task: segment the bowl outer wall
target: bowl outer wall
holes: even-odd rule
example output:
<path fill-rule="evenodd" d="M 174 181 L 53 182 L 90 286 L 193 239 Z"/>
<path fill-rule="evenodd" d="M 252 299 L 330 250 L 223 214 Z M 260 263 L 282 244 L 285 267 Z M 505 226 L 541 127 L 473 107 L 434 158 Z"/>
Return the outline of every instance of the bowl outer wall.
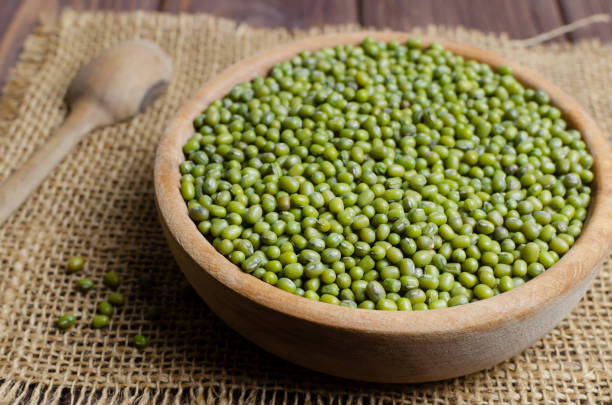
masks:
<path fill-rule="evenodd" d="M 394 32 L 359 32 L 329 36 L 316 37 L 283 45 L 240 62 L 226 70 L 202 87 L 190 101 L 181 108 L 163 135 L 156 154 L 154 180 L 156 201 L 161 222 L 171 250 L 189 281 L 211 309 L 236 331 L 265 349 L 285 359 L 315 370 L 343 377 L 368 381 L 393 382 L 412 382 L 437 380 L 465 374 L 489 367 L 514 355 L 545 334 L 567 315 L 587 289 L 609 249 L 612 238 L 608 213 L 612 207 L 612 154 L 608 143 L 595 123 L 572 98 L 537 74 L 515 63 L 478 48 L 436 39 L 450 51 L 493 66 L 510 65 L 516 78 L 527 86 L 544 90 L 551 96 L 551 103 L 560 108 L 569 125 L 580 130 L 594 158 L 595 185 L 589 215 L 583 231 L 573 247 L 559 262 L 535 279 L 516 289 L 480 302 L 434 311 L 392 312 L 333 307 L 292 295 L 244 273 L 214 249 L 200 233 L 189 217 L 178 187 L 180 176 L 176 166 L 183 160 L 182 145 L 193 132 L 192 121 L 210 102 L 223 96 L 236 84 L 264 75 L 273 64 L 286 60 L 306 49 L 314 50 L 339 44 L 357 44 L 368 35 L 380 41 L 405 40 L 410 34 Z M 426 45 L 432 38 L 423 38 Z"/>

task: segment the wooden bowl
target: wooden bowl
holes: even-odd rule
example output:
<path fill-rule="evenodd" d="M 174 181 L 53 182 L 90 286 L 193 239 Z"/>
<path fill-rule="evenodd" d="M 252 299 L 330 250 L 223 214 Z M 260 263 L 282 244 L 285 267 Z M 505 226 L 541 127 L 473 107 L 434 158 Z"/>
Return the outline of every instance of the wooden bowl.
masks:
<path fill-rule="evenodd" d="M 285 292 L 243 272 L 215 250 L 199 232 L 190 218 L 179 190 L 180 177 L 178 166 L 183 159 L 182 144 L 194 133 L 192 121 L 210 102 L 223 96 L 237 84 L 265 74 L 273 64 L 289 59 L 303 50 L 312 50 L 343 44 L 358 44 L 368 35 L 379 41 L 406 40 L 408 33 L 359 32 L 332 36 L 315 37 L 281 46 L 243 61 L 231 67 L 206 84 L 180 110 L 170 124 L 160 142 L 156 155 L 154 176 L 156 201 L 164 233 L 175 257 L 186 277 L 209 307 L 234 330 L 271 353 L 302 366 L 325 373 L 352 379 L 376 382 L 420 382 L 451 378 L 488 368 L 518 353 L 541 337 L 561 321 L 582 297 L 608 252 L 612 237 L 609 215 L 612 211 L 612 156 L 610 147 L 595 123 L 572 98 L 537 74 L 513 62 L 480 49 L 446 41 L 438 40 L 450 51 L 493 66 L 510 65 L 516 77 L 525 85 L 546 91 L 554 104 L 562 110 L 569 125 L 581 131 L 594 157 L 595 182 L 589 216 L 583 232 L 569 252 L 554 266 L 533 280 L 516 289 L 483 301 L 446 309 L 408 312 L 392 312 L 346 308 L 313 301 Z M 431 43 L 432 38 L 423 38 L 425 44 Z"/>

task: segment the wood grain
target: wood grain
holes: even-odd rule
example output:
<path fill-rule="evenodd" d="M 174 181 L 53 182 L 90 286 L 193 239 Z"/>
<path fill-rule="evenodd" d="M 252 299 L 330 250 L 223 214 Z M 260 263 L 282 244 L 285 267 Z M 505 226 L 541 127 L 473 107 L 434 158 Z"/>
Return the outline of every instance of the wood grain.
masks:
<path fill-rule="evenodd" d="M 57 17 L 62 9 L 69 7 L 78 11 L 99 10 L 120 11 L 139 10 L 157 10 L 162 0 L 22 0 L 0 0 L 0 32 L 2 32 L 2 39 L 0 43 L 0 89 L 3 88 L 10 68 L 15 65 L 27 34 L 31 31 L 38 22 L 41 15 Z"/>
<path fill-rule="evenodd" d="M 0 3 L 0 16 L 4 16 L 6 16 L 6 21 L 1 17 L 0 18 L 0 38 L 3 37 L 9 25 L 8 22 L 8 16 L 15 16 L 20 5 L 17 1 L 4 1 Z"/>
<path fill-rule="evenodd" d="M 63 8 L 69 7 L 79 11 L 92 10 L 125 11 L 140 9 L 174 12 L 204 12 L 259 26 L 270 26 L 294 28 L 305 28 L 327 24 L 356 23 L 371 27 L 409 30 L 413 27 L 430 24 L 459 25 L 488 32 L 506 32 L 513 38 L 526 38 L 594 13 L 602 12 L 612 14 L 612 0 L 441 0 L 290 0 L 80 0 L 0 0 L 0 31 L 2 38 L 0 45 L 0 89 L 5 82 L 9 68 L 14 66 L 26 36 L 36 24 L 41 13 L 56 17 Z M 564 36 L 557 40 L 575 40 L 596 37 L 604 41 L 612 41 L 612 24 L 599 24 Z"/>
<path fill-rule="evenodd" d="M 179 1 L 165 0 L 162 6 L 162 11 L 179 12 L 203 12 L 233 19 L 239 22 L 259 26 L 268 26 L 294 28 L 301 28 L 318 27 L 329 24 L 358 23 L 357 4 L 355 0 L 260 0 L 256 1 L 248 0 L 216 1 L 183 0 Z"/>
<path fill-rule="evenodd" d="M 221 97 L 237 84 L 263 74 L 275 63 L 288 59 L 303 50 L 359 42 L 369 35 L 378 40 L 406 40 L 405 33 L 363 32 L 324 37 L 316 37 L 285 45 L 236 64 L 205 85 L 175 116 L 161 140 L 156 155 L 154 171 L 155 197 L 164 233 L 179 265 L 192 285 L 212 310 L 236 331 L 268 351 L 299 365 L 345 378 L 381 382 L 416 382 L 446 379 L 487 368 L 519 352 L 549 331 L 569 313 L 587 289 L 609 251 L 612 241 L 609 213 L 612 208 L 612 149 L 595 123 L 572 98 L 537 74 L 511 61 L 473 47 L 440 40 L 448 49 L 469 59 L 479 60 L 492 66 L 511 65 L 516 78 L 528 86 L 544 90 L 550 95 L 552 103 L 561 109 L 569 125 L 580 130 L 595 158 L 595 191 L 589 218 L 580 237 L 572 248 L 559 262 L 535 279 L 513 290 L 486 300 L 461 306 L 432 311 L 391 312 L 345 308 L 308 300 L 283 291 L 243 272 L 224 257 L 201 235 L 190 218 L 179 190 L 180 174 L 177 168 L 183 158 L 182 145 L 193 132 L 192 120 L 212 101 Z"/>
<path fill-rule="evenodd" d="M 10 67 L 14 65 L 22 48 L 23 42 L 28 34 L 37 23 L 41 14 L 55 15 L 57 11 L 57 2 L 54 0 L 28 0 L 20 2 L 13 0 L 4 1 L 2 12 L 0 19 L 3 28 L 2 40 L 0 43 L 0 86 L 3 87 Z M 10 2 L 12 5 L 18 7 L 9 7 Z M 13 11 L 13 14 L 8 14 L 9 11 Z"/>
<path fill-rule="evenodd" d="M 595 14 L 602 13 L 612 14 L 612 1 L 608 0 L 592 0 L 586 1 L 564 0 L 559 0 L 560 10 L 565 21 L 570 22 Z M 568 40 L 575 41 L 591 38 L 598 38 L 604 41 L 608 41 L 612 39 L 612 23 L 606 23 L 594 24 L 588 27 L 582 28 L 573 32 L 568 34 Z"/>
<path fill-rule="evenodd" d="M 384 26 L 394 29 L 407 31 L 416 26 L 423 26 L 429 24 L 435 24 L 451 26 L 462 26 L 495 33 L 508 33 L 511 38 L 519 39 L 529 37 L 557 27 L 564 23 L 562 16 L 555 0 L 418 0 L 408 2 L 401 0 L 383 0 L 375 1 L 361 0 L 361 21 L 365 27 L 379 27 Z"/>
<path fill-rule="evenodd" d="M 97 10 L 118 11 L 143 10 L 157 10 L 161 7 L 162 0 L 58 0 L 58 9 L 69 7 L 77 11 L 93 11 Z"/>

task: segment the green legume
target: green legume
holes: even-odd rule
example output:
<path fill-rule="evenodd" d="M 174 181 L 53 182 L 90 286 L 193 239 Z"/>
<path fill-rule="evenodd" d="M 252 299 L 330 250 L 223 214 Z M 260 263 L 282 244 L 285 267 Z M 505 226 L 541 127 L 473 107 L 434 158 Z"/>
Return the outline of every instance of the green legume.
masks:
<path fill-rule="evenodd" d="M 287 278 L 281 278 L 277 280 L 276 286 L 281 289 L 291 293 L 295 292 L 296 288 L 297 288 L 295 284 L 291 279 Z"/>
<path fill-rule="evenodd" d="M 479 299 L 484 299 L 492 297 L 494 294 L 493 290 L 488 286 L 484 284 L 479 284 L 474 287 L 474 295 Z"/>
<path fill-rule="evenodd" d="M 451 297 L 447 303 L 449 307 L 467 304 L 470 300 L 464 295 L 456 295 L 452 297 Z"/>
<path fill-rule="evenodd" d="M 125 298 L 123 294 L 118 292 L 111 292 L 108 297 L 108 302 L 112 304 L 114 306 L 120 306 L 124 304 L 125 300 Z"/>
<path fill-rule="evenodd" d="M 278 276 L 273 272 L 268 271 L 263 274 L 261 278 L 264 281 L 269 284 L 274 285 L 278 282 Z"/>
<path fill-rule="evenodd" d="M 551 240 L 549 245 L 551 250 L 552 250 L 559 254 L 563 254 L 567 252 L 569 250 L 569 246 L 567 242 L 563 239 L 560 237 L 556 237 Z"/>
<path fill-rule="evenodd" d="M 103 315 L 109 316 L 109 317 L 114 313 L 114 309 L 110 302 L 106 301 L 103 301 L 98 304 L 98 312 Z"/>
<path fill-rule="evenodd" d="M 474 274 L 466 272 L 462 272 L 458 277 L 458 281 L 464 286 L 468 288 L 472 288 L 473 287 L 477 284 L 478 280 L 478 279 Z"/>
<path fill-rule="evenodd" d="M 539 257 L 540 251 L 540 246 L 536 243 L 531 242 L 531 243 L 526 244 L 521 255 L 522 258 L 528 263 L 532 263 L 537 262 Z"/>
<path fill-rule="evenodd" d="M 91 324 L 91 326 L 96 329 L 102 328 L 107 326 L 109 324 L 110 320 L 108 316 L 107 315 L 99 314 L 101 315 L 97 315 L 92 319 Z"/>
<path fill-rule="evenodd" d="M 80 256 L 74 256 L 68 261 L 67 268 L 70 273 L 74 273 L 80 271 L 84 266 L 84 259 Z"/>
<path fill-rule="evenodd" d="M 419 280 L 419 286 L 424 289 L 430 289 L 434 290 L 438 288 L 439 284 L 439 280 L 437 276 L 433 276 L 428 274 L 424 274 Z"/>
<path fill-rule="evenodd" d="M 505 292 L 510 290 L 514 288 L 514 282 L 512 278 L 508 276 L 505 276 L 500 279 L 499 285 L 500 291 Z"/>
<path fill-rule="evenodd" d="M 376 309 L 381 310 L 391 311 L 395 311 L 398 309 L 397 305 L 393 300 L 386 298 L 382 298 L 376 302 Z"/>
<path fill-rule="evenodd" d="M 56 322 L 57 327 L 64 330 L 68 329 L 74 325 L 76 321 L 76 319 L 75 315 L 71 313 L 67 313 L 59 318 Z"/>
<path fill-rule="evenodd" d="M 305 298 L 350 307 L 387 310 L 424 310 L 460 305 L 511 290 L 553 266 L 580 235 L 590 201 L 593 159 L 576 131 L 567 127 L 560 110 L 550 105 L 550 96 L 524 87 L 512 75 L 512 70 L 505 65 L 495 71 L 484 64 L 455 57 L 436 43 L 423 49 L 421 41 L 413 37 L 405 43 L 380 43 L 368 38 L 361 45 L 308 52 L 272 68 L 268 77 L 239 84 L 225 98 L 214 102 L 194 120 L 195 133 L 182 147 L 186 160 L 179 165 L 181 194 L 200 233 L 235 264 L 265 282 Z M 105 277 L 104 283 L 116 289 L 120 282 L 117 274 Z"/>
<path fill-rule="evenodd" d="M 438 279 L 439 284 L 438 285 L 438 289 L 442 291 L 449 291 L 452 289 L 454 281 L 454 276 L 450 273 L 446 272 L 446 273 L 441 274 L 439 278 Z"/>
<path fill-rule="evenodd" d="M 411 311 L 412 309 L 412 305 L 409 299 L 405 298 L 406 297 L 401 297 L 395 302 L 399 311 Z"/>
<path fill-rule="evenodd" d="M 181 185 L 181 192 L 183 199 L 187 201 L 191 200 L 196 197 L 195 196 L 195 192 L 196 190 L 194 184 L 190 182 L 183 182 Z"/>
<path fill-rule="evenodd" d="M 542 273 L 545 269 L 543 265 L 539 263 L 532 263 L 528 266 L 527 270 L 527 274 L 532 278 L 536 277 Z"/>
<path fill-rule="evenodd" d="M 374 309 L 376 308 L 376 304 L 373 302 L 369 300 L 363 300 L 358 306 L 358 308 L 365 309 Z"/>
<path fill-rule="evenodd" d="M 366 289 L 366 293 L 369 299 L 373 301 L 373 302 L 377 302 L 381 299 L 385 297 L 386 295 L 385 289 L 383 287 L 379 282 L 375 281 L 370 281 L 367 285 Z"/>
<path fill-rule="evenodd" d="M 85 292 L 89 291 L 94 285 L 94 281 L 90 278 L 84 278 L 77 281 L 77 287 L 80 291 Z"/>
<path fill-rule="evenodd" d="M 132 343 L 134 347 L 141 350 L 145 349 L 148 345 L 148 338 L 140 334 L 136 335 L 132 338 Z"/>
<path fill-rule="evenodd" d="M 334 295 L 328 294 L 323 293 L 320 297 L 319 299 L 322 303 L 323 302 L 330 304 L 338 305 L 340 304 L 340 300 L 336 297 Z"/>
<path fill-rule="evenodd" d="M 104 284 L 113 289 L 115 289 L 119 287 L 121 283 L 121 278 L 116 272 L 112 271 L 105 274 L 103 280 Z"/>
<path fill-rule="evenodd" d="M 441 299 L 434 299 L 428 304 L 428 308 L 431 309 L 435 309 L 446 308 L 447 306 L 447 302 Z"/>

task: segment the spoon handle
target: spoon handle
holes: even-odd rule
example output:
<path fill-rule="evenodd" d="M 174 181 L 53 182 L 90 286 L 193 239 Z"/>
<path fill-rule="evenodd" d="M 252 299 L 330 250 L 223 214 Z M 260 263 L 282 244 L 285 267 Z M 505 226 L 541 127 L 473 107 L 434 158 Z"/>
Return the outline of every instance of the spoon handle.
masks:
<path fill-rule="evenodd" d="M 74 104 L 64 123 L 46 142 L 31 155 L 27 161 L 13 172 L 0 186 L 0 225 L 15 211 L 61 161 L 86 133 L 97 127 L 111 122 L 110 117 L 95 102 L 82 99 Z"/>

